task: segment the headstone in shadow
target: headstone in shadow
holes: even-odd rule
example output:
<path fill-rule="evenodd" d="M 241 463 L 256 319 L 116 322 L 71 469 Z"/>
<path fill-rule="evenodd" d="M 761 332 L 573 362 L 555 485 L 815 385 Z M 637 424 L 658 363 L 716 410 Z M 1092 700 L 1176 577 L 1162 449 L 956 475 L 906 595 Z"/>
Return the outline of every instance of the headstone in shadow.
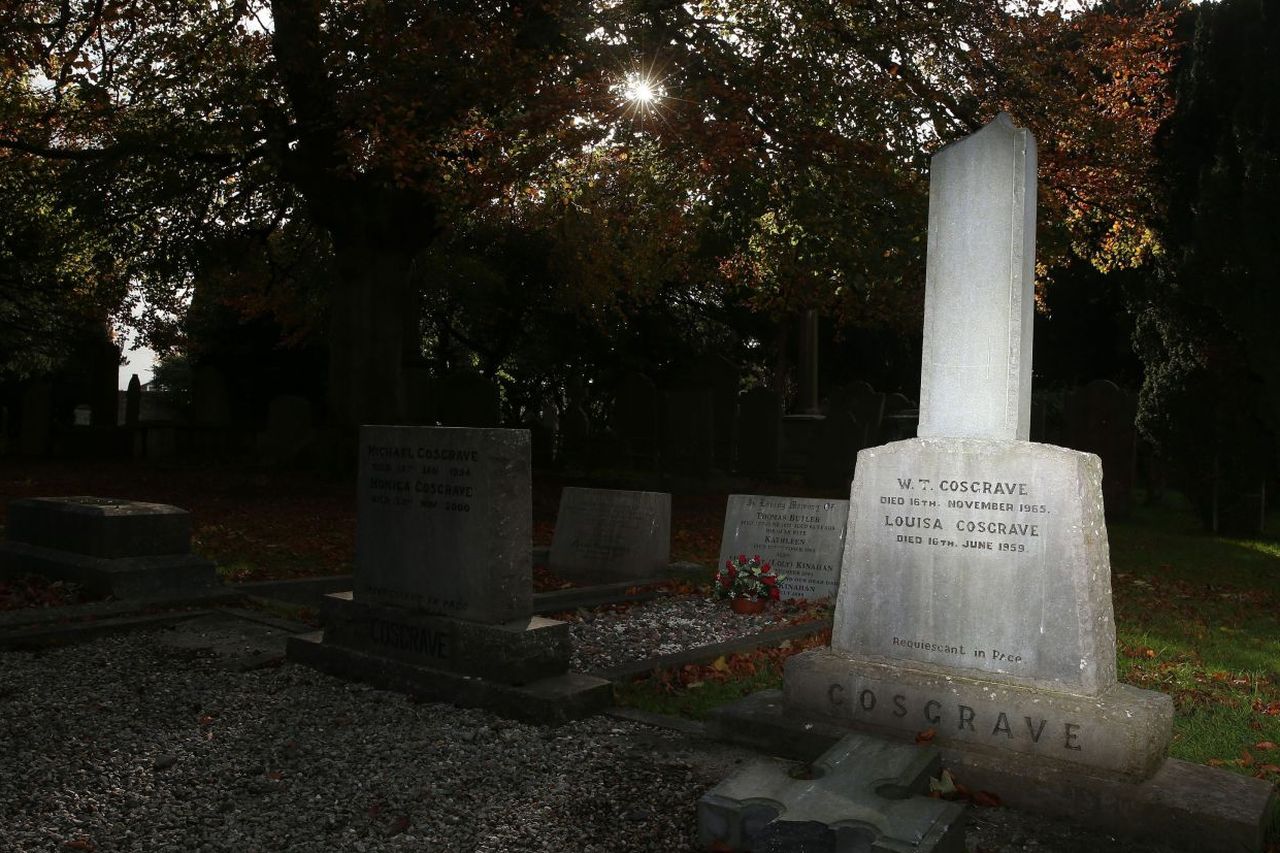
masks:
<path fill-rule="evenodd" d="M 782 419 L 782 398 L 778 392 L 770 388 L 756 387 L 741 395 L 738 408 L 737 451 L 737 472 L 742 475 L 764 479 L 776 479 L 779 473 Z"/>

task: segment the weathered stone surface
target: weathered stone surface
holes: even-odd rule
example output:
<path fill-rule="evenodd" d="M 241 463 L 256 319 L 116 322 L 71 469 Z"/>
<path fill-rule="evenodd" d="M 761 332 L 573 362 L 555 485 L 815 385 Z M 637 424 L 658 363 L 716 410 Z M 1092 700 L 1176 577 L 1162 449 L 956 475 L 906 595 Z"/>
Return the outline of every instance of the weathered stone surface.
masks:
<path fill-rule="evenodd" d="M 92 594 L 124 600 L 193 600 L 217 595 L 225 591 L 212 562 L 195 554 L 173 554 L 133 557 L 102 558 L 17 542 L 0 542 L 0 576 L 16 576 L 33 573 L 52 579 L 78 584 Z"/>
<path fill-rule="evenodd" d="M 119 499 L 84 496 L 46 497 L 16 500 L 9 503 L 6 535 L 9 540 L 103 559 L 188 553 L 190 549 L 191 519 L 188 511 L 168 505 Z"/>
<path fill-rule="evenodd" d="M 834 596 L 838 588 L 848 509 L 848 501 L 750 495 L 729 495 L 720 550 L 720 564 L 739 555 L 759 555 L 772 564 L 778 573 L 785 576 L 780 585 L 782 597 L 811 599 Z"/>
<path fill-rule="evenodd" d="M 1036 194 L 1036 148 L 1030 132 L 1015 127 L 1003 112 L 982 130 L 937 152 L 931 160 L 930 196 L 919 435 L 1024 439 L 1029 438 Z"/>
<path fill-rule="evenodd" d="M 971 674 L 992 680 L 1082 694 L 1097 693 L 1115 682 L 1115 646 L 1107 539 L 1100 488 L 1101 470 L 1096 456 L 1029 442 L 937 438 L 907 440 L 862 451 L 851 497 L 848 534 L 832 646 L 862 659 Z"/>
<path fill-rule="evenodd" d="M 532 595 L 530 549 L 532 523 L 529 434 L 523 430 L 435 427 L 366 426 L 361 428 L 357 539 L 354 584 L 356 600 L 481 622 L 502 623 L 530 616 Z"/>
<path fill-rule="evenodd" d="M 963 852 L 962 805 L 926 797 L 930 778 L 940 771 L 939 753 L 933 748 L 891 743 L 872 737 L 850 733 L 809 765 L 797 767 L 766 760 L 753 762 L 703 796 L 698 803 L 699 836 L 702 848 L 736 850 L 839 851 L 859 849 Z"/>
<path fill-rule="evenodd" d="M 543 724 L 558 724 L 595 713 L 608 706 L 612 700 L 612 687 L 606 680 L 577 673 L 567 673 L 517 685 L 422 666 L 384 655 L 374 655 L 323 641 L 322 632 L 288 638 L 287 658 L 341 677 L 353 679 L 427 699 L 445 701 L 461 706 L 486 708 L 507 717 Z"/>
<path fill-rule="evenodd" d="M 567 487 L 562 493 L 550 555 L 550 568 L 556 574 L 568 579 L 592 583 L 602 583 L 632 579 L 650 579 L 661 573 L 670 561 L 670 493 Z"/>
<path fill-rule="evenodd" d="M 1045 762 L 1033 756 L 1003 752 L 997 755 L 941 745 L 942 762 L 971 790 L 989 791 L 1011 808 L 1065 819 L 1127 838 L 1151 840 L 1194 853 L 1235 853 L 1262 850 L 1277 810 L 1276 792 L 1273 784 L 1219 769 L 1166 758 L 1152 776 L 1139 782 L 1084 772 L 1076 766 Z M 761 691 L 713 712 L 709 730 L 719 739 L 797 760 L 812 760 L 848 733 L 848 726 L 785 704 L 780 691 Z"/>
<path fill-rule="evenodd" d="M 571 651 L 569 624 L 539 616 L 526 617 L 503 624 L 487 624 L 434 615 L 402 608 L 363 604 L 353 600 L 351 592 L 340 592 L 323 596 L 320 615 L 325 628 L 325 642 L 374 655 L 511 684 L 527 683 L 567 672 Z"/>
<path fill-rule="evenodd" d="M 1164 757 L 1171 736 L 1172 702 L 1167 695 L 1115 683 L 1100 693 L 1087 696 L 1007 684 L 953 674 L 866 662 L 849 658 L 829 648 L 799 654 L 788 661 L 784 692 L 788 707 L 854 728 L 905 737 L 932 729 L 938 746 L 954 746 L 980 753 L 1017 753 L 1045 763 L 1135 780 L 1151 775 Z"/>

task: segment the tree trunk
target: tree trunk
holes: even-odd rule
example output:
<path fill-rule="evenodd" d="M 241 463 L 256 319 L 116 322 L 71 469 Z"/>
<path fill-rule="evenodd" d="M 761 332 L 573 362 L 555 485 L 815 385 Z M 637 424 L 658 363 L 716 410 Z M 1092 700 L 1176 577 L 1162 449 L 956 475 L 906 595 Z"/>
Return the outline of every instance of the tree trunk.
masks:
<path fill-rule="evenodd" d="M 363 243 L 347 244 L 334 240 L 339 275 L 331 300 L 329 326 L 329 389 L 330 421 L 335 426 L 347 428 L 367 424 L 398 424 L 404 422 L 404 397 L 402 377 L 403 346 L 410 260 L 405 254 Z"/>

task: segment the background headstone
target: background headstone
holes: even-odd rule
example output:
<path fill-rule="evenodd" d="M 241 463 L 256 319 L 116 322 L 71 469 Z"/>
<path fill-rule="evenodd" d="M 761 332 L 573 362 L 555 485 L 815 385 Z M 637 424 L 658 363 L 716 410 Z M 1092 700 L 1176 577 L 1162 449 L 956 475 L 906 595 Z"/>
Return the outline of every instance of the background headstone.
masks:
<path fill-rule="evenodd" d="M 614 392 L 614 399 L 610 422 L 613 432 L 619 437 L 627 462 L 633 467 L 647 469 L 656 467 L 659 450 L 661 415 L 661 397 L 653 381 L 642 373 L 627 373 L 619 382 Z"/>
<path fill-rule="evenodd" d="M 585 583 L 606 583 L 618 581 L 651 579 L 663 572 L 670 562 L 670 525 L 671 501 L 669 493 L 567 487 L 563 490 L 555 527 L 550 555 L 550 568 L 553 573 L 564 578 Z"/>
<path fill-rule="evenodd" d="M 864 431 L 852 415 L 847 412 L 838 412 L 820 421 L 816 433 L 816 440 L 809 445 L 806 479 L 807 484 L 816 488 L 831 489 L 844 489 L 848 487 L 853 474 Z"/>
<path fill-rule="evenodd" d="M 354 582 L 355 600 L 481 622 L 500 623 L 530 615 L 532 604 L 530 549 L 532 525 L 529 435 L 520 430 L 406 426 L 365 426 L 361 428 L 358 494 L 358 525 Z"/>
<path fill-rule="evenodd" d="M 28 384 L 23 393 L 21 401 L 19 435 L 19 450 L 23 455 L 34 456 L 42 455 L 48 451 L 52 424 L 53 398 L 53 390 L 51 382 L 37 380 Z"/>
<path fill-rule="evenodd" d="M 500 419 L 500 393 L 494 382 L 475 372 L 460 372 L 439 379 L 433 385 L 436 401 L 435 410 L 441 423 L 445 425 L 468 427 L 497 427 Z"/>
<path fill-rule="evenodd" d="M 665 392 L 662 457 L 664 470 L 673 474 L 705 475 L 711 470 L 715 453 L 714 406 L 711 392 L 700 390 L 678 390 Z"/>
<path fill-rule="evenodd" d="M 780 394 L 771 388 L 757 387 L 741 394 L 738 408 L 737 451 L 737 472 L 743 475 L 765 479 L 776 479 L 779 473 L 783 402 Z"/>
<path fill-rule="evenodd" d="M 192 421 L 198 426 L 225 427 L 230 425 L 232 420 L 231 397 L 226 377 L 220 369 L 212 365 L 203 365 L 194 371 L 192 377 Z"/>
<path fill-rule="evenodd" d="M 1132 507 L 1132 494 L 1136 470 L 1137 435 L 1135 425 L 1137 410 L 1137 396 L 1106 380 L 1094 380 L 1067 397 L 1064 408 L 1065 444 L 1071 448 L 1095 454 L 1101 458 L 1103 473 L 1102 487 L 1107 516 L 1116 519 L 1127 517 Z"/>
<path fill-rule="evenodd" d="M 782 597 L 813 599 L 834 596 L 838 590 L 848 511 L 848 501 L 753 495 L 729 495 L 720 549 L 719 565 L 740 555 L 759 556 L 771 563 L 778 573 L 785 576 L 780 585 Z"/>
<path fill-rule="evenodd" d="M 281 395 L 271 400 L 265 429 L 259 437 L 259 451 L 273 462 L 286 463 L 295 459 L 305 451 L 315 435 L 311 402 L 305 398 L 295 395 Z M 150 435 L 147 446 L 150 452 Z"/>

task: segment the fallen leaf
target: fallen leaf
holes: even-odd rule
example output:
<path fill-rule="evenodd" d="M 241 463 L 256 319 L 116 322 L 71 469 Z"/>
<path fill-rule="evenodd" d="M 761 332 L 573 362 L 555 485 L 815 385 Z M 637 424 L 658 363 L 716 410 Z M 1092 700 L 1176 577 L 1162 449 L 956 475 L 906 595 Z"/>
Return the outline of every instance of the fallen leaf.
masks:
<path fill-rule="evenodd" d="M 915 740 L 915 744 L 927 744 L 932 742 L 936 734 L 935 729 L 931 728 L 917 733 Z"/>
<path fill-rule="evenodd" d="M 726 672 L 729 670 L 729 666 L 724 655 L 721 655 L 714 660 L 711 666 L 714 670 L 721 672 Z"/>
<path fill-rule="evenodd" d="M 942 797 L 952 796 L 956 794 L 956 786 L 952 775 L 949 770 L 944 769 L 941 773 L 939 778 L 930 780 L 930 792 Z"/>
<path fill-rule="evenodd" d="M 999 807 L 1003 804 L 998 796 L 991 792 L 979 790 L 973 793 L 972 798 L 972 802 L 976 805 L 990 807 Z"/>
<path fill-rule="evenodd" d="M 1263 741 L 1255 744 L 1255 748 L 1259 750 L 1270 750 L 1276 748 L 1276 743 L 1269 741 Z"/>

